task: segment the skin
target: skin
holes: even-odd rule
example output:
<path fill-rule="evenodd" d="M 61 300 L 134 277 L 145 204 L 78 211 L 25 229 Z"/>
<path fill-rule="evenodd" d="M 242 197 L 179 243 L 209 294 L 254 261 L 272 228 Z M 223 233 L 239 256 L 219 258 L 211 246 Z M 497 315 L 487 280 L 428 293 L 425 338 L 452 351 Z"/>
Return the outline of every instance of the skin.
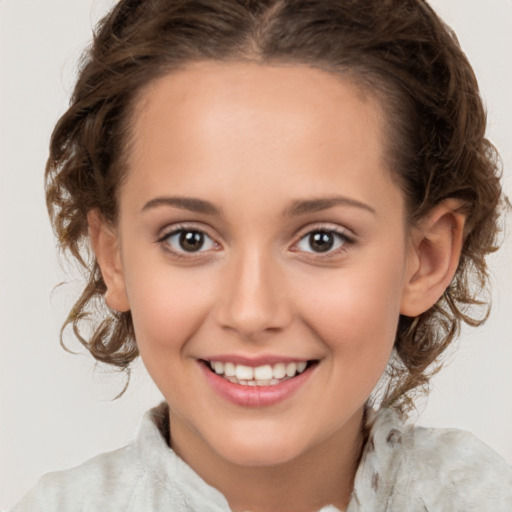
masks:
<path fill-rule="evenodd" d="M 155 81 L 142 92 L 135 112 L 129 170 L 119 194 L 119 225 L 109 226 L 96 211 L 89 214 L 91 239 L 107 286 L 106 302 L 119 311 L 131 310 L 140 354 L 150 374 L 170 406 L 171 447 L 209 483 L 224 493 L 233 511 L 311 511 L 331 502 L 342 509 L 347 505 L 362 444 L 360 430 L 364 404 L 383 373 L 391 352 L 400 313 L 414 316 L 431 307 L 451 280 L 460 253 L 463 219 L 452 200 L 439 205 L 416 227 L 407 226 L 403 195 L 385 164 L 382 113 L 376 100 L 362 97 L 353 85 L 322 71 L 302 66 L 264 66 L 252 63 L 220 63 L 202 62 Z M 197 361 L 227 354 L 246 357 L 275 356 L 319 361 L 304 385 L 284 401 L 266 407 L 245 407 L 229 402 L 210 387 Z M 205 245 L 195 253 L 181 249 L 178 236 L 168 236 L 180 229 L 205 232 Z M 315 251 L 308 234 L 317 230 L 330 232 L 336 241 L 333 249 L 323 253 Z M 197 204 L 168 198 L 195 198 L 211 205 L 198 211 Z"/>

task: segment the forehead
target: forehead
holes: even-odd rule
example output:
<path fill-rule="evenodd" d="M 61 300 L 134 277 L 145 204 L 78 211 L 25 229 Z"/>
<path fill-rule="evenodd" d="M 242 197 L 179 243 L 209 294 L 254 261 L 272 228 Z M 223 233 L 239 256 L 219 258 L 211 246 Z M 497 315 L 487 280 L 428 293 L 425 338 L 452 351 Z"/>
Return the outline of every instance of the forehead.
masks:
<path fill-rule="evenodd" d="M 392 182 L 391 174 L 385 169 L 383 123 L 379 103 L 370 95 L 363 95 L 354 82 L 324 71 L 300 65 L 262 65 L 254 63 L 232 63 L 200 62 L 151 82 L 141 93 L 136 107 L 132 125 L 132 143 L 129 160 L 129 173 L 137 176 L 144 187 L 156 189 L 160 180 L 173 181 L 173 186 L 188 186 L 195 195 L 203 189 L 211 191 L 211 184 L 204 184 L 208 179 L 238 190 L 254 185 L 255 176 L 270 188 L 289 195 L 296 184 L 299 188 L 309 179 L 310 195 L 325 195 L 326 189 L 336 183 L 341 175 L 346 178 L 343 185 L 350 188 L 350 182 L 363 179 L 369 185 L 379 179 Z"/>
<path fill-rule="evenodd" d="M 247 116 L 252 115 L 254 128 L 256 123 L 270 123 L 277 129 L 292 129 L 295 135 L 300 129 L 309 129 L 308 137 L 314 136 L 314 129 L 342 123 L 352 116 L 357 116 L 365 126 L 375 125 L 375 143 L 383 147 L 382 133 L 379 129 L 382 119 L 380 104 L 373 96 L 363 93 L 362 89 L 348 73 L 344 77 L 304 65 L 264 65 L 248 62 L 225 63 L 205 61 L 193 64 L 149 83 L 140 94 L 134 110 L 136 136 L 157 127 L 164 128 L 167 133 L 174 123 L 176 137 L 185 130 L 203 130 L 203 136 L 226 120 L 247 122 Z M 317 129 L 317 135 L 326 140 L 327 134 Z"/>

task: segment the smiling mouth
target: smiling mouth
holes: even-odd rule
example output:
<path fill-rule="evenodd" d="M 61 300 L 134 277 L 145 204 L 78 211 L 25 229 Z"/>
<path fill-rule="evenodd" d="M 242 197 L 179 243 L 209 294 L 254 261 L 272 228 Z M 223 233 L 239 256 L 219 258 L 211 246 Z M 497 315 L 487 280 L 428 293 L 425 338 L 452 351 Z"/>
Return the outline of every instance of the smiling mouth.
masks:
<path fill-rule="evenodd" d="M 301 374 L 314 365 L 319 362 L 315 360 L 284 363 L 270 364 L 253 367 L 229 362 L 212 361 L 202 361 L 210 371 L 232 383 L 247 386 L 272 386 L 280 384 Z"/>

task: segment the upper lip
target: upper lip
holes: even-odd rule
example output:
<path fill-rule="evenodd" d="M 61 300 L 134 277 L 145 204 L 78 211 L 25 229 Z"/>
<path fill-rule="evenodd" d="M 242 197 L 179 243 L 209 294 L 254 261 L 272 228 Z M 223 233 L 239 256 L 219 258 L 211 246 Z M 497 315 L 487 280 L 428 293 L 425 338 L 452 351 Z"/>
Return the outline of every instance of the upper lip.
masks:
<path fill-rule="evenodd" d="M 285 356 L 273 355 L 249 356 L 233 354 L 223 354 L 202 358 L 201 359 L 205 361 L 216 361 L 226 363 L 230 362 L 231 363 L 252 367 L 256 367 L 266 365 L 273 365 L 281 363 L 287 364 L 288 363 L 292 363 L 307 362 L 313 360 L 310 358 L 293 357 Z"/>

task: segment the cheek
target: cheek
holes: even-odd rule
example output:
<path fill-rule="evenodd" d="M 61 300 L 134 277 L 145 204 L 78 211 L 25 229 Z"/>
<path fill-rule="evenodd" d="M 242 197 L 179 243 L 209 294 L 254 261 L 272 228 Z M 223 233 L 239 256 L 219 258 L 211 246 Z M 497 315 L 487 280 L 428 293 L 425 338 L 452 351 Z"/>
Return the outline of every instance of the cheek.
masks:
<path fill-rule="evenodd" d="M 142 361 L 153 380 L 173 409 L 180 410 L 180 401 L 175 397 L 188 396 L 198 383 L 191 381 L 190 365 L 195 365 L 195 361 L 190 355 L 194 337 L 204 322 L 210 308 L 212 289 L 206 287 L 200 275 L 175 270 L 163 265 L 158 272 L 154 266 L 151 272 L 134 272 L 128 280 L 127 287 L 136 339 Z"/>
<path fill-rule="evenodd" d="M 142 356 L 158 357 L 157 351 L 173 349 L 180 350 L 199 328 L 208 312 L 211 301 L 211 288 L 207 286 L 208 281 L 202 273 L 196 271 L 190 272 L 164 265 L 155 265 L 143 270 L 135 266 L 133 272 L 127 276 L 127 294 L 131 309 L 134 327 L 138 345 Z"/>
<path fill-rule="evenodd" d="M 352 353 L 354 357 L 373 360 L 387 361 L 394 342 L 399 316 L 403 274 L 402 268 L 399 264 L 393 265 L 393 261 L 402 261 L 390 258 L 389 264 L 372 265 L 362 260 L 359 265 L 344 269 L 337 269 L 333 273 L 311 282 L 304 282 L 304 290 L 295 292 L 297 297 L 308 297 L 299 307 L 306 322 L 329 347 L 334 354 L 342 353 L 345 357 Z"/>
<path fill-rule="evenodd" d="M 372 287 L 361 285 L 361 280 L 353 272 L 351 276 L 343 279 L 343 286 L 335 287 L 335 283 L 331 283 L 330 293 L 310 293 L 309 313 L 306 320 L 313 333 L 327 349 L 330 372 L 325 384 L 326 390 L 331 382 L 337 383 L 329 403 L 343 403 L 343 410 L 355 410 L 368 399 L 386 369 L 394 344 L 399 315 L 399 302 L 395 293 L 389 293 L 389 288 L 382 283 L 373 283 Z M 327 404 L 326 415 L 330 412 Z"/>

